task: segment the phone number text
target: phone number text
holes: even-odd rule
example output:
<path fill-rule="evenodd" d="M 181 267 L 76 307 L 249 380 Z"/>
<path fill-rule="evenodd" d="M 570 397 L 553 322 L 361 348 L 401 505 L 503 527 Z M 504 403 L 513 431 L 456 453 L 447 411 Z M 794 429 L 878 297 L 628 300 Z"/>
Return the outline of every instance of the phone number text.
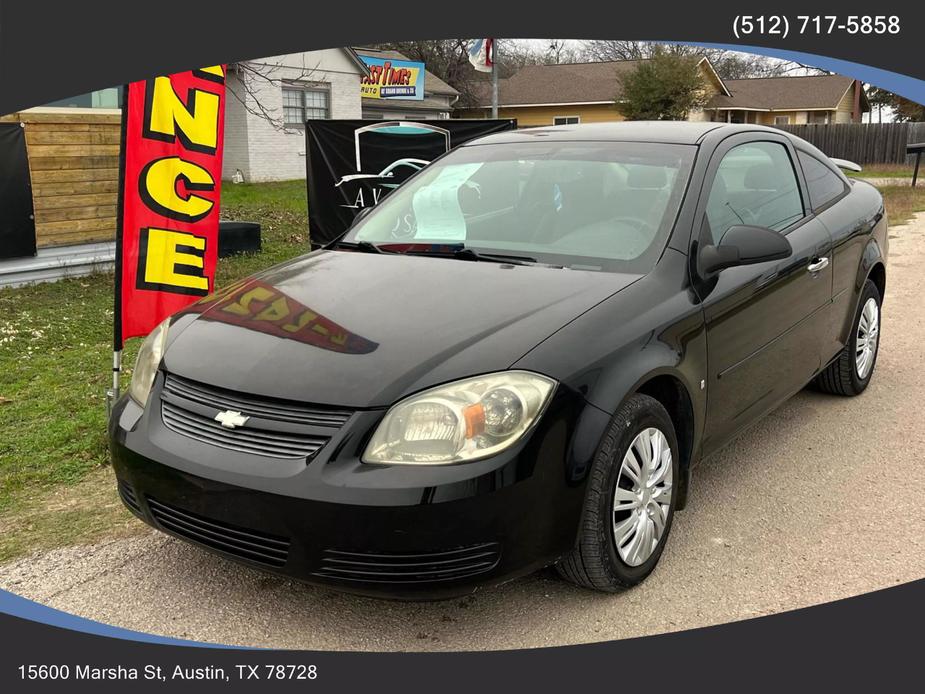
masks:
<path fill-rule="evenodd" d="M 736 38 L 755 35 L 788 37 L 793 30 L 801 35 L 828 35 L 836 33 L 842 33 L 850 35 L 898 35 L 901 30 L 901 21 L 898 15 L 851 15 L 847 16 L 829 15 L 800 15 L 793 17 L 782 15 L 738 15 L 733 20 L 733 32 Z"/>

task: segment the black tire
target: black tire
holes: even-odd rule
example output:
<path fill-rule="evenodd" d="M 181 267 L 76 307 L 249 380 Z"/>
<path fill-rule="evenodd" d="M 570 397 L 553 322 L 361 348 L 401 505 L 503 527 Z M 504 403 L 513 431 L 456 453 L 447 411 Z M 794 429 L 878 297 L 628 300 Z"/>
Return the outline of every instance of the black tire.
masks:
<path fill-rule="evenodd" d="M 679 484 L 678 445 L 673 423 L 664 407 L 656 400 L 646 395 L 635 394 L 622 405 L 614 416 L 599 446 L 590 475 L 578 538 L 574 549 L 557 563 L 556 568 L 562 577 L 577 585 L 604 592 L 617 592 L 640 583 L 652 572 L 658 562 L 669 534 L 677 501 Z M 628 565 L 619 555 L 613 533 L 613 498 L 624 456 L 637 435 L 649 427 L 657 428 L 664 434 L 671 450 L 672 493 L 663 533 L 650 557 L 638 566 Z"/>
<path fill-rule="evenodd" d="M 879 317 L 882 300 L 878 288 L 871 280 L 867 280 L 861 294 L 849 338 L 842 352 L 815 378 L 814 383 L 818 389 L 826 393 L 845 396 L 857 396 L 866 389 L 874 373 L 879 349 L 879 326 L 882 322 Z M 856 368 L 856 356 L 859 325 L 863 309 L 869 298 L 876 301 L 878 312 L 878 330 L 871 365 L 865 377 L 861 378 Z"/>

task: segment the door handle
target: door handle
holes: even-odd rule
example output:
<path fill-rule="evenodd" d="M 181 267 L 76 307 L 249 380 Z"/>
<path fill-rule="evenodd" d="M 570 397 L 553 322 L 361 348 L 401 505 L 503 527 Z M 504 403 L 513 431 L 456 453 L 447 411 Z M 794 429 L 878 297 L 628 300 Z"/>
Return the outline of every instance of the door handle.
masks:
<path fill-rule="evenodd" d="M 807 267 L 807 271 L 814 273 L 822 270 L 829 265 L 829 261 L 828 257 L 823 257 L 817 259 L 810 263 Z"/>

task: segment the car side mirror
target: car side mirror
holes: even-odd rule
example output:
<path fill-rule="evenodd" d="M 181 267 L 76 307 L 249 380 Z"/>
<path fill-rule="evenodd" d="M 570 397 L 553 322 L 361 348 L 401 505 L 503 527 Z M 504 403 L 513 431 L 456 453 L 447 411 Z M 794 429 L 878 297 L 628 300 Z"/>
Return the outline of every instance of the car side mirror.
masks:
<path fill-rule="evenodd" d="M 700 250 L 698 263 L 701 274 L 705 277 L 727 268 L 789 258 L 792 253 L 792 247 L 785 236 L 774 230 L 762 227 L 746 225 L 738 225 L 728 228 L 718 245 L 705 245 Z"/>

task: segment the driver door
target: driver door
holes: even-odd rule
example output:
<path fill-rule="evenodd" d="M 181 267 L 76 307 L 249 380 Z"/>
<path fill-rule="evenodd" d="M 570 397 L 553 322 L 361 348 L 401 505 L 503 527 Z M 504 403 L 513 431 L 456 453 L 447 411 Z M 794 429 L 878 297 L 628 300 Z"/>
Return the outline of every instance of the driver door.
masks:
<path fill-rule="evenodd" d="M 715 450 L 748 425 L 804 386 L 820 369 L 832 292 L 832 241 L 826 228 L 811 214 L 804 185 L 795 165 L 795 152 L 787 139 L 781 136 L 750 133 L 731 138 L 715 151 L 708 170 L 697 216 L 704 226 L 702 240 L 717 245 L 731 225 L 753 225 L 772 229 L 786 235 L 794 253 L 785 260 L 728 268 L 706 283 L 701 289 L 708 345 L 708 404 L 704 438 L 704 452 Z"/>

